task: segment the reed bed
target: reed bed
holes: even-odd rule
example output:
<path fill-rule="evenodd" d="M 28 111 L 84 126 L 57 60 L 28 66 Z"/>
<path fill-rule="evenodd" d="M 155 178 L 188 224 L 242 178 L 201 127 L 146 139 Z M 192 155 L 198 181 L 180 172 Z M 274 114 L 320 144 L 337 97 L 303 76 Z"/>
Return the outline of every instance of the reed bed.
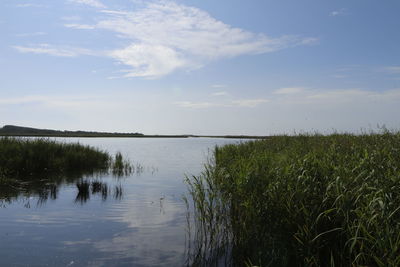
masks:
<path fill-rule="evenodd" d="M 0 139 L 0 182 L 5 183 L 9 183 L 13 180 L 31 180 L 43 179 L 43 177 L 57 177 L 63 175 L 87 175 L 111 170 L 113 174 L 118 175 L 128 174 L 134 170 L 128 160 L 124 159 L 120 153 L 116 154 L 115 158 L 106 152 L 93 147 L 82 145 L 78 143 L 62 143 L 47 139 L 38 139 L 16 138 L 4 137 Z"/>
<path fill-rule="evenodd" d="M 187 178 L 189 193 L 187 202 L 193 215 L 189 232 L 192 234 L 188 255 L 188 264 L 194 266 L 228 265 L 241 266 L 400 266 L 400 132 L 384 132 L 357 135 L 347 134 L 318 135 L 276 136 L 267 139 L 214 148 L 214 157 L 200 176 Z"/>

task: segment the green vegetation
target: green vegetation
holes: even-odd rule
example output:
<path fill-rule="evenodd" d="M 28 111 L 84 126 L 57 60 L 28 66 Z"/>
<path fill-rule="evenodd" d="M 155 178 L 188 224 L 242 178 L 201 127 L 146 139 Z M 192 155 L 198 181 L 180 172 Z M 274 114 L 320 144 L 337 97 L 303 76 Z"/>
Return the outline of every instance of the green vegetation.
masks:
<path fill-rule="evenodd" d="M 90 196 L 88 182 L 81 178 L 96 176 L 97 174 L 110 173 L 117 177 L 128 175 L 134 172 L 140 172 L 142 167 L 140 165 L 134 166 L 118 152 L 114 157 L 105 152 L 89 146 L 84 146 L 77 143 L 61 143 L 47 139 L 33 139 L 4 137 L 0 139 L 0 206 L 5 203 L 11 203 L 12 199 L 17 198 L 22 195 L 26 196 L 30 196 L 34 195 L 39 197 L 39 202 L 43 203 L 48 199 L 56 199 L 59 186 L 63 184 L 71 184 L 76 183 L 79 192 L 77 198 L 83 203 L 86 196 Z M 112 190 L 105 184 L 98 181 L 90 184 L 92 194 L 101 193 L 104 200 Z M 115 198 L 121 198 L 122 194 L 122 187 L 120 186 L 114 189 Z"/>
<path fill-rule="evenodd" d="M 115 176 L 123 176 L 133 172 L 134 171 L 134 167 L 132 166 L 128 160 L 124 159 L 121 153 L 119 152 L 117 152 L 116 156 L 115 154 L 115 159 L 112 163 L 112 171 Z"/>
<path fill-rule="evenodd" d="M 225 258 L 237 266 L 249 265 L 268 266 L 400 266 L 400 133 L 385 132 L 378 134 L 364 134 L 359 136 L 346 134 L 320 135 L 276 136 L 269 139 L 215 148 L 213 163 L 208 164 L 202 175 L 187 179 L 193 204 L 194 217 L 191 227 L 194 241 L 190 244 L 189 259 L 190 263 L 195 266 L 216 264 Z"/>
<path fill-rule="evenodd" d="M 98 170 L 107 170 L 111 160 L 111 156 L 104 152 L 94 148 L 77 144 L 60 143 L 46 139 L 27 139 L 7 138 L 0 138 L 0 177 L 13 178 L 17 178 L 23 180 L 29 180 L 37 178 L 44 174 L 51 175 L 58 175 L 76 173 L 91 173 Z"/>
<path fill-rule="evenodd" d="M 113 173 L 124 175 L 131 172 L 132 168 L 129 162 L 122 157 L 121 153 L 117 153 L 115 159 L 107 153 L 98 149 L 89 146 L 85 146 L 78 143 L 61 143 L 47 139 L 37 139 L 15 138 L 4 137 L 0 139 L 0 178 L 3 184 L 14 180 L 25 181 L 30 181 L 38 179 L 43 179 L 43 177 L 70 175 L 84 175 L 93 174 L 99 172 L 105 172 L 111 169 Z"/>

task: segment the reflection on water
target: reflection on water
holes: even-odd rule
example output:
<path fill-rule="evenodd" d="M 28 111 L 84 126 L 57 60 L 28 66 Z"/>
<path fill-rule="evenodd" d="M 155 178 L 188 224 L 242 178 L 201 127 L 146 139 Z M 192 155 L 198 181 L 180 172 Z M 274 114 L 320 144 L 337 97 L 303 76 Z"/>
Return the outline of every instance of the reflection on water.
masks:
<path fill-rule="evenodd" d="M 238 142 L 234 140 L 192 138 L 186 139 L 152 139 L 148 138 L 132 139 L 113 138 L 77 139 L 59 139 L 94 146 L 114 154 L 120 150 L 124 157 L 141 164 L 134 164 L 135 171 L 127 176 L 117 177 L 110 173 L 100 173 L 92 175 L 75 175 L 64 177 L 43 178 L 31 183 L 22 182 L 6 186 L 0 185 L 0 230 L 0 266 L 6 266 L 181 266 L 185 264 L 186 207 L 182 200 L 182 195 L 186 192 L 187 188 L 183 181 L 185 174 L 198 174 L 202 169 L 210 150 L 217 144 Z"/>
<path fill-rule="evenodd" d="M 102 170 L 90 173 L 77 173 L 61 176 L 56 176 L 28 179 L 17 180 L 11 179 L 0 181 L 0 207 L 6 207 L 6 204 L 10 204 L 22 199 L 25 207 L 31 207 L 30 199 L 36 198 L 37 202 L 36 206 L 41 206 L 49 200 L 56 200 L 60 187 L 76 184 L 77 192 L 75 202 L 83 204 L 90 200 L 90 195 L 100 195 L 104 202 L 110 195 L 116 200 L 121 200 L 123 193 L 123 187 L 121 183 L 109 186 L 107 182 L 101 181 L 102 177 L 110 175 L 117 181 L 132 175 L 140 175 L 147 169 L 151 170 L 153 175 L 155 172 L 155 168 L 146 168 L 138 163 L 135 165 L 127 165 L 122 168 L 115 168 L 110 170 L 110 172 Z"/>
<path fill-rule="evenodd" d="M 86 203 L 90 198 L 91 195 L 100 195 L 102 200 L 105 201 L 110 195 L 116 200 L 121 200 L 123 193 L 123 189 L 121 184 L 113 186 L 115 188 L 110 188 L 107 183 L 99 181 L 89 181 L 83 180 L 85 181 L 80 181 L 76 183 L 76 188 L 77 186 L 78 191 L 77 195 L 75 199 L 75 202 L 82 204 Z"/>
<path fill-rule="evenodd" d="M 27 208 L 32 208 L 32 201 L 36 201 L 35 207 L 43 206 L 48 200 L 56 200 L 60 189 L 59 188 L 66 185 L 72 184 L 74 182 L 63 180 L 63 182 L 57 184 L 45 183 L 24 183 L 23 186 L 16 187 L 12 186 L 2 186 L 0 193 L 0 207 L 6 207 L 14 202 L 22 202 L 23 206 Z M 75 183 L 76 187 L 76 192 L 75 203 L 84 204 L 90 200 L 91 196 L 101 196 L 102 201 L 106 201 L 110 197 L 115 200 L 121 200 L 123 197 L 123 187 L 122 183 L 110 185 L 106 182 L 103 182 L 99 180 L 92 180 L 89 178 L 84 179 L 79 177 Z"/>

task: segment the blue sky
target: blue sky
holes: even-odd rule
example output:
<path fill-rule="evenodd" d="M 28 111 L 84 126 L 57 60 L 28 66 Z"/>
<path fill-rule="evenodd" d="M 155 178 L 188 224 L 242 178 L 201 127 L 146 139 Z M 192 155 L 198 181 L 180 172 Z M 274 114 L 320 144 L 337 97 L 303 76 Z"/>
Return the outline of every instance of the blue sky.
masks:
<path fill-rule="evenodd" d="M 400 129 L 400 36 L 399 1 L 354 0 L 350 1 L 290 0 L 275 1 L 263 0 L 242 1 L 236 0 L 193 0 L 159 1 L 129 0 L 3 0 L 0 4 L 0 124 L 13 124 L 44 128 L 173 134 L 251 134 L 262 135 L 308 131 L 355 131 L 375 129 L 378 124 L 393 129 Z"/>

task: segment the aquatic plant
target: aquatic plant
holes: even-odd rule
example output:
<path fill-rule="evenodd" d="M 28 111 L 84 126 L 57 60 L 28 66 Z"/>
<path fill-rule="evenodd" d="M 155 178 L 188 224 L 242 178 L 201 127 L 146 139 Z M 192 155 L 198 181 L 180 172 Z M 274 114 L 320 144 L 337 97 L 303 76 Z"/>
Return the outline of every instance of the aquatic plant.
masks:
<path fill-rule="evenodd" d="M 39 197 L 40 203 L 44 203 L 49 198 L 55 198 L 60 184 L 70 183 L 75 183 L 85 177 L 91 177 L 109 173 L 118 177 L 130 175 L 135 169 L 129 160 L 125 159 L 119 151 L 114 158 L 108 153 L 89 146 L 85 146 L 78 143 L 61 143 L 49 139 L 15 138 L 5 137 L 0 139 L 0 199 L 5 200 L 9 200 L 16 198 L 20 195 L 30 196 L 35 195 Z M 98 188 L 99 185 L 95 183 L 92 189 L 94 194 L 100 191 L 105 200 L 109 190 L 103 187 Z M 83 199 L 85 190 L 81 190 L 85 184 L 79 184 L 77 190 L 83 194 L 77 199 Z M 122 194 L 122 187 L 115 190 L 117 198 L 121 198 Z"/>
<path fill-rule="evenodd" d="M 106 152 L 93 147 L 82 145 L 78 143 L 64 143 L 58 142 L 48 139 L 38 139 L 16 138 L 4 137 L 0 139 L 0 182 L 5 183 L 11 179 L 26 180 L 42 179 L 43 176 L 80 175 L 85 175 L 104 172 L 111 170 L 114 175 L 127 175 L 134 171 L 132 164 L 118 152 L 114 158 Z"/>
<path fill-rule="evenodd" d="M 5 137 L 0 139 L 0 177 L 15 178 L 27 180 L 43 177 L 40 175 L 49 174 L 86 173 L 93 173 L 94 171 L 107 170 L 110 164 L 111 158 L 109 154 L 100 150 L 89 146 L 85 146 L 78 143 L 62 143 L 47 139 L 39 139 L 11 138 Z"/>
<path fill-rule="evenodd" d="M 356 135 L 349 134 L 281 136 L 276 136 L 260 141 L 255 141 L 215 148 L 213 161 L 209 163 L 202 175 L 188 178 L 190 206 L 193 213 L 191 230 L 193 239 L 189 254 L 189 265 L 199 266 L 216 265 L 224 258 L 229 258 L 228 265 L 287 266 L 400 266 L 400 132 L 384 132 Z"/>
<path fill-rule="evenodd" d="M 123 176 L 133 172 L 134 170 L 134 168 L 131 163 L 122 156 L 121 152 L 117 152 L 115 156 L 115 158 L 112 164 L 112 171 L 113 175 L 118 176 Z"/>

